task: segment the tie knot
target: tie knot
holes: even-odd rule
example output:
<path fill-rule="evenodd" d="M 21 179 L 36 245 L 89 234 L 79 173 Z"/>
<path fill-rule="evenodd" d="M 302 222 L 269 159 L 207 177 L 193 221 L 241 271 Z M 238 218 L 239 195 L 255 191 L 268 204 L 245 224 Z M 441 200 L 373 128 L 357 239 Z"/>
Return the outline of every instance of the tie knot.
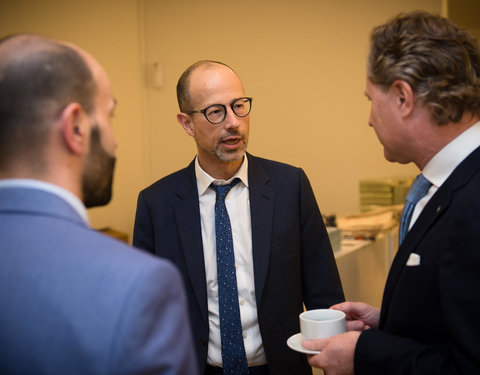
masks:
<path fill-rule="evenodd" d="M 224 200 L 229 191 L 241 180 L 237 178 L 235 178 L 231 183 L 223 185 L 217 185 L 211 184 L 211 187 L 215 190 L 217 197 L 223 200 Z"/>
<path fill-rule="evenodd" d="M 425 196 L 432 185 L 432 183 L 425 178 L 423 174 L 419 174 L 416 178 L 408 192 L 405 199 L 415 205 L 421 198 Z"/>

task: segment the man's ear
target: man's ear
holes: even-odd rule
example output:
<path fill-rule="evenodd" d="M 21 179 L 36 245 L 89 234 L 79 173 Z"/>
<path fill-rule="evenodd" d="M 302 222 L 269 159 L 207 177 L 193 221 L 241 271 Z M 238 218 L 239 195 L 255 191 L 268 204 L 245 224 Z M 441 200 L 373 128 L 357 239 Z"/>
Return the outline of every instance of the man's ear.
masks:
<path fill-rule="evenodd" d="M 411 87 L 406 81 L 400 80 L 395 80 L 392 85 L 392 92 L 394 96 L 394 100 L 395 100 L 399 109 L 404 116 L 412 113 L 415 106 L 415 96 Z"/>
<path fill-rule="evenodd" d="M 187 134 L 193 137 L 195 135 L 194 126 L 193 122 L 190 116 L 185 113 L 182 112 L 177 114 L 177 120 L 183 128 Z"/>
<path fill-rule="evenodd" d="M 74 154 L 83 154 L 88 144 L 88 117 L 79 103 L 70 103 L 62 111 L 60 119 L 61 130 L 66 147 Z"/>

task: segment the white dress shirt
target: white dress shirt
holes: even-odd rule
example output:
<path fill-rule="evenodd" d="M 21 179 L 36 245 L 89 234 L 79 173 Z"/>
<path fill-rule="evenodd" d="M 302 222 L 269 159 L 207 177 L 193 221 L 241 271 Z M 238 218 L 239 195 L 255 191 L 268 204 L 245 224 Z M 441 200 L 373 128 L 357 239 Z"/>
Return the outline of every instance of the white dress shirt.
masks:
<path fill-rule="evenodd" d="M 419 216 L 423 209 L 434 194 L 463 160 L 477 148 L 480 146 L 480 122 L 477 122 L 458 136 L 437 153 L 426 165 L 422 172 L 425 178 L 431 182 L 432 184 L 426 196 L 419 200 L 413 211 L 409 229 L 410 229 Z"/>
<path fill-rule="evenodd" d="M 0 188 L 28 188 L 46 191 L 55 195 L 66 201 L 80 216 L 85 223 L 89 226 L 89 222 L 86 208 L 79 198 L 69 191 L 59 186 L 42 181 L 33 179 L 0 179 Z"/>
<path fill-rule="evenodd" d="M 233 241 L 240 311 L 245 350 L 249 366 L 257 366 L 267 364 L 258 324 L 255 294 L 252 246 L 252 237 L 248 180 L 248 161 L 245 155 L 242 165 L 235 175 L 227 181 L 214 179 L 200 167 L 197 156 L 195 163 L 195 168 L 199 198 L 201 221 L 202 239 L 204 255 L 208 301 L 209 337 L 207 364 L 222 367 L 220 326 L 218 296 L 215 224 L 214 209 L 216 197 L 215 191 L 209 186 L 213 184 L 229 184 L 234 178 L 238 178 L 242 181 L 234 186 L 228 194 L 225 201 L 231 224 Z"/>

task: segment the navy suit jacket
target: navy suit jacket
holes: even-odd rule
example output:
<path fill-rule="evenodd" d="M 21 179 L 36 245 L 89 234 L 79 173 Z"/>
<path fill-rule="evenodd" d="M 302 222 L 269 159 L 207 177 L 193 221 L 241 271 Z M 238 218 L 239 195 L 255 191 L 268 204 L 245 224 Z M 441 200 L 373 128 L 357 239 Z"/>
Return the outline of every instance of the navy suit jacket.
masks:
<path fill-rule="evenodd" d="M 381 311 L 379 330 L 369 330 L 362 333 L 358 342 L 355 355 L 355 374 L 480 374 L 480 329 L 479 318 L 480 296 L 480 147 L 461 163 L 432 197 L 402 243 L 392 265 L 385 288 Z M 411 253 L 420 255 L 420 266 L 406 266 L 407 261 Z"/>
<path fill-rule="evenodd" d="M 284 164 L 247 155 L 252 232 L 252 243 L 255 290 L 259 327 L 271 375 L 311 374 L 311 370 L 304 355 L 287 348 L 286 341 L 290 336 L 299 332 L 298 316 L 303 310 L 303 302 L 308 309 L 325 308 L 344 300 L 343 292 L 328 236 L 310 184 L 303 170 Z M 185 280 L 196 349 L 202 374 L 206 364 L 209 334 L 206 281 L 200 219 L 199 200 L 193 161 L 189 166 L 158 181 L 139 194 L 133 242 L 137 246 L 150 252 L 169 259 L 177 265 Z"/>
<path fill-rule="evenodd" d="M 27 188 L 0 188 L 0 374 L 106 374 L 171 374 L 181 375 L 198 373 L 196 363 L 191 354 L 193 347 L 191 335 L 188 329 L 189 321 L 181 277 L 173 265 L 90 229 L 71 206 L 60 197 L 45 191 Z"/>

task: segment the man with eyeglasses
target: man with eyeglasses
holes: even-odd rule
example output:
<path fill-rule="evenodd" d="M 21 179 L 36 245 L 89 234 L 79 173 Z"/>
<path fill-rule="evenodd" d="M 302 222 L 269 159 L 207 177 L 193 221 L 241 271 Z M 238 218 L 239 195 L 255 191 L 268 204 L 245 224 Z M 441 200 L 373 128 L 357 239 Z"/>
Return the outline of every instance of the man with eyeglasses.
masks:
<path fill-rule="evenodd" d="M 178 80 L 177 93 L 180 111 L 176 118 L 187 134 L 194 138 L 198 154 L 188 167 L 161 179 L 139 194 L 133 243 L 137 246 L 174 262 L 183 275 L 189 301 L 191 322 L 201 374 L 269 374 L 273 375 L 312 374 L 306 356 L 287 348 L 286 340 L 299 331 L 298 316 L 304 309 L 325 308 L 345 299 L 327 233 L 309 181 L 302 169 L 246 154 L 252 98 L 245 96 L 243 84 L 234 71 L 223 63 L 202 60 L 189 67 Z"/>

